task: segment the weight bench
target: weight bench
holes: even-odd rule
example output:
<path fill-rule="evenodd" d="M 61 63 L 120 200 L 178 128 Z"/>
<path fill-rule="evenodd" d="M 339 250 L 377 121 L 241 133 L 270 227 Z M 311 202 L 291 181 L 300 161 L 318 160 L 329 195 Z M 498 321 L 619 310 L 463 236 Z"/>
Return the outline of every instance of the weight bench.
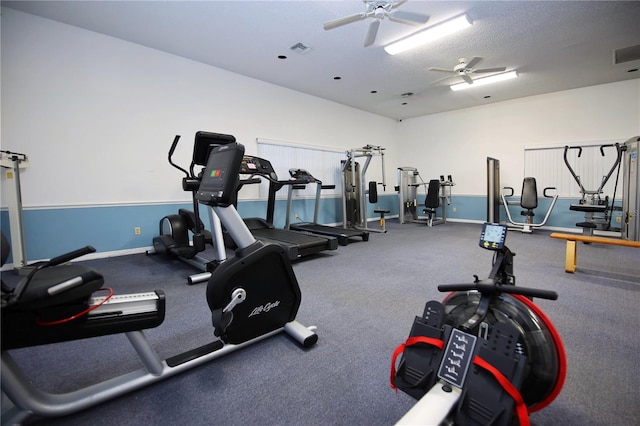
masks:
<path fill-rule="evenodd" d="M 587 236 L 575 234 L 551 233 L 550 237 L 559 239 L 563 239 L 567 241 L 565 263 L 565 271 L 568 273 L 574 273 L 577 268 L 577 242 L 593 243 L 614 245 L 640 248 L 640 242 L 605 237 L 591 236 Z"/>

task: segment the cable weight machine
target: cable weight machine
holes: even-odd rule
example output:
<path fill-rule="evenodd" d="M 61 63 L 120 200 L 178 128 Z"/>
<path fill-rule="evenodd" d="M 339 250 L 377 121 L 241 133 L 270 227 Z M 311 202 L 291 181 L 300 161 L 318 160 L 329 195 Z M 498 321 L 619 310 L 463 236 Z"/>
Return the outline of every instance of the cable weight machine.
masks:
<path fill-rule="evenodd" d="M 608 172 L 602 179 L 597 189 L 593 190 L 586 189 L 581 178 L 575 171 L 568 159 L 568 154 L 569 150 L 578 150 L 577 158 L 581 158 L 583 147 L 579 146 L 565 146 L 563 156 L 564 162 L 580 189 L 582 196 L 578 204 L 572 204 L 569 210 L 583 212 L 585 220 L 576 224 L 576 226 L 581 227 L 585 236 L 592 236 L 594 230 L 598 229 L 605 230 L 610 230 L 611 218 L 614 208 L 616 192 L 615 187 L 610 206 L 608 196 L 603 196 L 605 186 L 615 170 L 618 169 L 619 176 L 621 162 L 625 146 L 618 143 L 601 145 L 599 149 L 601 156 L 605 158 L 605 148 L 615 148 L 616 152 L 616 157 L 611 168 Z"/>
<path fill-rule="evenodd" d="M 361 148 L 354 148 L 346 152 L 347 159 L 341 161 L 344 188 L 343 193 L 343 227 L 375 232 L 386 232 L 384 225 L 384 214 L 390 210 L 379 209 L 373 210 L 380 215 L 381 229 L 369 228 L 367 222 L 367 201 L 373 204 L 377 203 L 377 186 L 381 185 L 386 192 L 386 184 L 384 156 L 385 148 L 380 146 L 367 145 Z M 381 158 L 382 183 L 372 181 L 366 183 L 365 177 L 372 158 L 377 156 Z M 362 165 L 355 160 L 359 158 L 363 159 Z"/>

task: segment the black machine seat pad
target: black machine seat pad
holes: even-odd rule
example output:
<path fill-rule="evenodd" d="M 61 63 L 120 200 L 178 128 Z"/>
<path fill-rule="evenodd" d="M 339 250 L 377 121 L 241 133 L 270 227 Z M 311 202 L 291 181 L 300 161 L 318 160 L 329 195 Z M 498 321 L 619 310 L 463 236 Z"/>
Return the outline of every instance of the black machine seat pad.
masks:
<path fill-rule="evenodd" d="M 429 180 L 427 195 L 425 199 L 425 206 L 427 210 L 434 210 L 439 207 L 439 201 L 440 181 L 436 179 Z"/>
<path fill-rule="evenodd" d="M 74 300 L 88 297 L 94 292 L 100 289 L 104 282 L 102 275 L 91 269 L 81 265 L 69 264 L 71 265 L 63 265 L 52 268 L 45 268 L 36 272 L 25 289 L 19 297 L 11 306 L 23 309 L 36 309 L 68 302 Z M 82 277 L 83 284 L 68 289 L 52 296 L 48 292 L 50 288 L 56 285 L 77 277 Z"/>
<path fill-rule="evenodd" d="M 521 207 L 525 209 L 532 210 L 538 207 L 537 187 L 535 178 L 531 177 L 525 177 L 523 181 L 522 191 L 521 196 Z M 528 213 L 525 215 L 529 215 Z"/>

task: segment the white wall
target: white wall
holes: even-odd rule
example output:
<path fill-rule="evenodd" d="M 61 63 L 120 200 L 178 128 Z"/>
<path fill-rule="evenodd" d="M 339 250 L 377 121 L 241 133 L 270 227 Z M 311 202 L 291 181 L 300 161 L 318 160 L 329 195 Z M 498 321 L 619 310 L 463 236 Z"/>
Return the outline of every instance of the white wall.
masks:
<path fill-rule="evenodd" d="M 640 133 L 640 79 L 531 97 L 406 120 L 401 123 L 134 44 L 9 9 L 2 8 L 2 148 L 29 154 L 31 166 L 22 176 L 23 200 L 26 207 L 179 201 L 188 201 L 179 184 L 180 173 L 168 166 L 165 156 L 175 133 L 184 136 L 175 159 L 182 164 L 188 163 L 195 131 L 204 130 L 234 134 L 250 153 L 257 153 L 255 138 L 262 138 L 349 149 L 367 144 L 386 146 L 387 192 L 393 192 L 397 166 L 416 166 L 425 179 L 452 173 L 456 182 L 453 195 L 485 195 L 485 159 L 488 155 L 501 160 L 503 184 L 518 187 L 523 176 L 523 147 L 532 145 L 569 144 L 589 141 L 625 139 Z M 372 165 L 370 179 L 380 180 L 376 166 Z M 258 196 L 249 190 L 242 194 L 243 198 Z"/>
<path fill-rule="evenodd" d="M 183 138 L 176 154 L 178 164 L 189 164 L 195 131 L 202 130 L 232 134 L 245 145 L 248 153 L 257 154 L 255 138 L 264 138 L 347 149 L 370 143 L 389 147 L 389 161 L 395 164 L 393 142 L 397 125 L 395 121 L 235 74 L 209 66 L 113 38 L 2 7 L 2 149 L 26 153 L 30 159 L 30 167 L 22 175 L 23 203 L 28 207 L 181 201 L 190 199 L 180 188 L 180 173 L 169 166 L 165 157 L 175 134 L 181 134 Z M 256 195 L 246 191 L 244 198 Z"/>
<path fill-rule="evenodd" d="M 640 78 L 621 82 L 553 93 L 405 120 L 398 125 L 397 138 L 399 151 L 397 157 L 402 166 L 418 167 L 424 179 L 434 178 L 442 174 L 452 174 L 456 183 L 453 194 L 486 195 L 486 156 L 500 159 L 502 184 L 519 188 L 524 176 L 524 146 L 577 144 L 594 141 L 624 140 L 640 134 Z"/>

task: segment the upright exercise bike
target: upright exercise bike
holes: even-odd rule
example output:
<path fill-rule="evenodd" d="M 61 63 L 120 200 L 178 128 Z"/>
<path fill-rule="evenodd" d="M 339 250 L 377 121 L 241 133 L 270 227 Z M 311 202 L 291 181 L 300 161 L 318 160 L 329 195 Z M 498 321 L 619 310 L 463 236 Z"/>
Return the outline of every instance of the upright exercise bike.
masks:
<path fill-rule="evenodd" d="M 142 329 L 160 326 L 165 316 L 165 294 L 161 291 L 114 296 L 112 290 L 103 288 L 104 280 L 98 272 L 79 264 L 65 264 L 71 260 L 95 250 L 87 247 L 36 265 L 33 271 L 13 289 L 3 285 L 1 311 L 2 318 L 1 387 L 8 400 L 3 399 L 2 424 L 19 424 L 31 416 L 52 417 L 71 414 L 172 376 L 284 331 L 304 347 L 314 346 L 318 338 L 315 332 L 297 322 L 296 317 L 301 300 L 301 292 L 289 260 L 280 246 L 263 243 L 255 240 L 232 204 L 238 173 L 244 152 L 243 145 L 233 143 L 212 149 L 197 195 L 199 201 L 213 208 L 237 245 L 236 254 L 213 271 L 207 285 L 206 296 L 210 310 L 213 329 L 212 339 L 201 346 L 162 360 L 146 338 Z M 141 368 L 68 393 L 54 394 L 41 391 L 13 359 L 11 353 L 13 349 L 101 336 L 124 332 L 143 364 Z M 107 295 L 94 296 L 97 291 L 106 291 Z M 46 354 L 48 347 L 42 347 L 42 352 Z M 3 240 L 3 255 L 7 243 Z"/>
<path fill-rule="evenodd" d="M 483 225 L 480 247 L 495 251 L 494 261 L 489 278 L 481 280 L 476 276 L 473 284 L 439 285 L 438 290 L 451 292 L 442 303 L 435 301 L 427 302 L 423 315 L 415 318 L 409 337 L 394 353 L 391 368 L 391 386 L 419 400 L 415 405 L 397 424 L 463 425 L 476 426 L 496 425 L 509 426 L 517 419 L 520 425 L 529 425 L 529 412 L 540 410 L 551 403 L 560 392 L 566 375 L 566 359 L 561 339 L 552 323 L 530 298 L 536 297 L 554 300 L 558 298 L 556 292 L 515 286 L 513 271 L 513 253 L 504 245 L 507 229 L 506 225 L 488 224 Z M 396 364 L 397 358 L 401 355 L 400 363 Z"/>

